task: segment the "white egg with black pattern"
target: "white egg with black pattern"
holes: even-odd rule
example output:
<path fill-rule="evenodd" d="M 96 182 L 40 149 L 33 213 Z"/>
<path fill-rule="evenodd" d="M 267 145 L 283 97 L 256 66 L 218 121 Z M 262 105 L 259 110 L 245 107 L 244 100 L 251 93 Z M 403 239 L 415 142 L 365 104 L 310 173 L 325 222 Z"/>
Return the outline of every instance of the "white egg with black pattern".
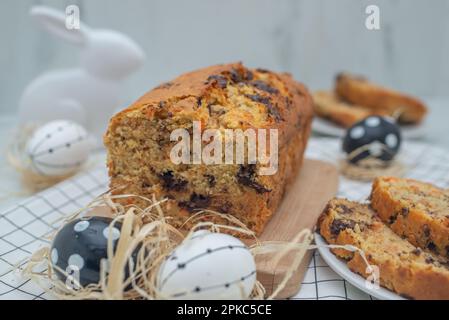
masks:
<path fill-rule="evenodd" d="M 203 230 L 194 233 L 183 241 L 167 258 L 161 266 L 158 273 L 158 289 L 162 298 L 175 299 L 247 299 L 253 290 L 256 280 L 256 267 L 253 255 L 245 244 L 235 237 L 220 233 L 214 233 Z"/>
<path fill-rule="evenodd" d="M 76 172 L 87 161 L 92 145 L 92 141 L 86 130 L 80 125 L 72 121 L 66 120 L 57 120 L 48 123 L 36 129 L 26 144 L 26 153 L 30 161 L 30 167 L 32 171 L 40 175 L 47 176 L 60 176 L 70 174 Z"/>
<path fill-rule="evenodd" d="M 358 122 L 348 129 L 343 140 L 343 151 L 347 153 L 348 159 L 351 163 L 356 164 L 360 161 L 371 157 L 386 162 L 393 160 L 400 148 L 401 142 L 401 132 L 399 127 L 392 118 L 377 116 L 371 116 Z"/>

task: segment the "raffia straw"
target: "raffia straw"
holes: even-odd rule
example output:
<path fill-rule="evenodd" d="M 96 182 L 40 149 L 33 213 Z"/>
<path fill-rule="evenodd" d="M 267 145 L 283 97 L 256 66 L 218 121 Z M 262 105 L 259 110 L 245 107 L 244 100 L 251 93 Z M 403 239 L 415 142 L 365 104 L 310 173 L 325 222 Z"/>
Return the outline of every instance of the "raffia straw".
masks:
<path fill-rule="evenodd" d="M 258 240 L 254 232 L 246 227 L 246 225 L 235 217 L 231 215 L 227 214 L 223 214 L 212 210 L 200 210 L 187 219 L 181 226 L 181 229 L 185 227 L 187 223 L 192 223 L 196 224 L 191 228 L 190 234 L 200 229 L 206 228 L 210 228 L 213 232 L 220 232 L 223 230 L 234 232 L 252 238 L 258 243 Z M 196 221 L 209 218 L 215 218 L 219 218 L 229 223 L 229 225 L 217 224 L 210 221 L 202 222 L 194 222 Z"/>
<path fill-rule="evenodd" d="M 340 160 L 339 167 L 340 172 L 345 176 L 351 179 L 362 181 L 370 181 L 376 177 L 381 176 L 386 176 L 390 175 L 401 176 L 406 172 L 406 166 L 397 160 L 394 160 L 386 162 L 376 158 L 374 156 L 370 156 L 357 162 L 357 164 L 351 163 L 350 160 L 355 158 L 362 153 L 369 150 L 369 145 L 365 145 L 356 149 L 349 154 L 346 159 Z M 384 146 L 382 145 L 383 151 L 389 152 L 389 150 Z"/>
<path fill-rule="evenodd" d="M 57 271 L 67 276 L 66 272 L 52 265 L 50 258 L 50 248 L 46 247 L 38 250 L 31 256 L 22 270 L 22 274 L 35 282 L 46 291 L 57 298 L 70 300 L 87 299 L 167 299 L 158 288 L 158 275 L 160 266 L 177 246 L 194 232 L 200 229 L 206 229 L 212 232 L 240 232 L 244 237 L 253 236 L 256 243 L 249 248 L 255 258 L 259 255 L 272 254 L 275 265 L 287 256 L 294 257 L 289 269 L 280 283 L 267 299 L 273 299 L 277 297 L 299 266 L 303 259 L 306 251 L 315 248 L 311 243 L 313 237 L 311 231 L 306 229 L 300 231 L 291 242 L 259 242 L 252 231 L 234 217 L 205 209 L 191 217 L 191 221 L 206 217 L 223 219 L 228 224 L 215 224 L 211 222 L 201 222 L 196 224 L 187 235 L 172 226 L 168 222 L 161 205 L 167 199 L 162 199 L 139 197 L 149 203 L 144 209 L 133 206 L 125 206 L 113 201 L 117 198 L 136 197 L 135 195 L 113 195 L 105 193 L 68 217 L 67 222 L 82 216 L 89 210 L 96 207 L 106 206 L 111 209 L 113 220 L 110 225 L 109 235 L 114 224 L 121 223 L 121 235 L 114 253 L 112 237 L 108 238 L 107 259 L 100 267 L 100 283 L 82 287 L 76 283 L 77 290 L 69 289 L 65 283 L 58 279 L 55 273 Z M 257 281 L 250 296 L 251 299 L 262 299 L 266 297 L 266 291 L 261 282 Z M 133 260 L 132 255 L 136 252 L 137 259 Z M 125 279 L 125 270 L 130 276 Z M 53 233 L 49 238 L 55 237 Z"/>

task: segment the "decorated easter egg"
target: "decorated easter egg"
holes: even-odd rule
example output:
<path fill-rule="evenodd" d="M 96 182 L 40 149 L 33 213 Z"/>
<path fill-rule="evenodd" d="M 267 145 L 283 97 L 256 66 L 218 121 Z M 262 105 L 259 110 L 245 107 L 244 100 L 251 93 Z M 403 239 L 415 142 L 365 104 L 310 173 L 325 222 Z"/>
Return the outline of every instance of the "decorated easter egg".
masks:
<path fill-rule="evenodd" d="M 371 157 L 387 162 L 393 159 L 398 152 L 401 144 L 401 135 L 399 126 L 390 118 L 378 116 L 371 116 L 359 122 L 358 122 L 348 129 L 343 141 L 343 149 L 348 155 L 348 159 L 350 162 L 355 164 L 364 159 Z"/>
<path fill-rule="evenodd" d="M 172 299 L 247 299 L 251 293 L 256 281 L 256 266 L 253 256 L 246 245 L 236 238 L 229 235 L 202 230 L 194 233 L 180 244 L 167 258 L 160 268 L 158 275 L 158 288 L 164 297 Z"/>
<path fill-rule="evenodd" d="M 68 223 L 61 228 L 55 237 L 52 244 L 50 254 L 50 260 L 59 279 L 67 283 L 66 275 L 71 277 L 68 281 L 75 286 L 79 283 L 83 286 L 94 283 L 98 283 L 100 279 L 100 268 L 102 264 L 106 269 L 108 240 L 110 236 L 115 250 L 120 234 L 121 226 L 120 222 L 110 227 L 113 219 L 105 217 L 91 217 L 86 219 L 77 219 Z"/>
<path fill-rule="evenodd" d="M 87 132 L 83 127 L 73 121 L 63 120 L 57 120 L 48 123 L 37 129 L 26 144 L 26 152 L 30 160 L 31 168 L 35 173 L 46 176 L 57 176 L 64 175 L 76 172 L 87 160 L 91 146 L 91 142 Z"/>

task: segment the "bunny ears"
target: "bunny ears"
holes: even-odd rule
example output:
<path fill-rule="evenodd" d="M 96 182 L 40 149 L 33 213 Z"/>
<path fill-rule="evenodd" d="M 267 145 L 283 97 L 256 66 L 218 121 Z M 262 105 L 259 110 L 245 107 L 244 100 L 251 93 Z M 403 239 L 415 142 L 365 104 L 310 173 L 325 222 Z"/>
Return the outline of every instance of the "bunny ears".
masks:
<path fill-rule="evenodd" d="M 86 43 L 88 39 L 89 29 L 85 24 L 80 23 L 79 29 L 75 28 L 70 29 L 67 25 L 67 19 L 71 19 L 72 17 L 64 15 L 62 12 L 52 8 L 44 6 L 33 6 L 30 11 L 30 15 L 45 29 L 51 33 L 72 43 L 76 44 L 81 45 Z M 68 15 L 71 12 L 67 12 Z"/>

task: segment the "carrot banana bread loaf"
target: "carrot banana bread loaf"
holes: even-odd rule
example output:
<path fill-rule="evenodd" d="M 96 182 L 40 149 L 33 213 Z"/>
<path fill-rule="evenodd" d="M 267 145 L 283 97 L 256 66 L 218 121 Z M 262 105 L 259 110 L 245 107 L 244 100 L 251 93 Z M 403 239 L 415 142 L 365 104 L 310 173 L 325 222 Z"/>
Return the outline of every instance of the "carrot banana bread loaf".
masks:
<path fill-rule="evenodd" d="M 399 235 L 408 239 L 412 244 L 444 256 L 449 257 L 449 193 L 445 190 L 439 188 L 430 184 L 410 179 L 391 177 L 379 177 L 374 180 L 372 189 L 371 198 L 372 207 L 377 211 L 381 219 L 386 223 Z"/>
<path fill-rule="evenodd" d="M 108 153 L 108 163 L 110 179 L 110 187 L 120 194 L 133 194 L 146 197 L 156 196 L 168 198 L 165 208 L 173 225 L 179 227 L 199 209 L 209 209 L 233 215 L 259 235 L 265 225 L 278 206 L 288 183 L 294 178 L 301 165 L 304 151 L 309 135 L 313 111 L 312 100 L 305 86 L 293 80 L 289 74 L 271 72 L 263 69 L 249 69 L 238 63 L 213 66 L 184 74 L 151 90 L 129 107 L 112 118 L 104 138 Z M 219 163 L 174 163 L 169 156 L 178 141 L 171 141 L 170 134 L 177 129 L 186 129 L 191 138 L 195 129 L 194 122 L 198 123 L 202 134 L 207 129 L 218 129 L 222 135 L 224 129 L 278 129 L 278 168 L 276 174 L 262 175 L 259 170 L 263 166 L 258 158 L 255 163 L 230 163 L 223 161 Z M 136 197 L 118 201 L 147 207 L 148 203 Z M 203 149 L 209 143 L 199 140 Z"/>
<path fill-rule="evenodd" d="M 328 204 L 318 221 L 319 232 L 330 244 L 347 245 L 353 245 L 362 250 L 370 264 L 379 267 L 379 276 L 381 285 L 406 297 L 417 299 L 449 299 L 449 265 L 446 259 L 421 250 L 396 234 L 381 221 L 367 204 L 362 204 L 342 199 L 333 199 Z M 353 271 L 365 277 L 370 276 L 366 272 L 367 266 L 359 252 L 351 252 L 344 249 L 332 249 L 336 255 L 346 260 L 349 268 Z"/>
<path fill-rule="evenodd" d="M 377 111 L 382 111 L 389 115 L 393 115 L 398 113 L 400 123 L 418 123 L 423 119 L 427 111 L 426 107 L 422 102 L 415 98 L 387 88 L 382 87 L 370 82 L 363 78 L 343 73 L 337 76 L 335 90 L 338 95 L 343 99 L 353 104 L 361 105 Z"/>
<path fill-rule="evenodd" d="M 318 91 L 313 94 L 314 108 L 316 115 L 329 120 L 347 128 L 371 115 L 386 115 L 386 113 L 380 110 L 376 111 L 362 106 L 354 105 L 349 104 L 339 99 L 333 92 L 323 91 Z"/>

